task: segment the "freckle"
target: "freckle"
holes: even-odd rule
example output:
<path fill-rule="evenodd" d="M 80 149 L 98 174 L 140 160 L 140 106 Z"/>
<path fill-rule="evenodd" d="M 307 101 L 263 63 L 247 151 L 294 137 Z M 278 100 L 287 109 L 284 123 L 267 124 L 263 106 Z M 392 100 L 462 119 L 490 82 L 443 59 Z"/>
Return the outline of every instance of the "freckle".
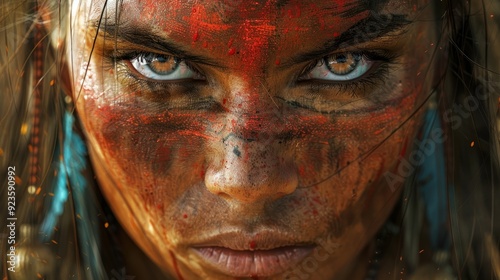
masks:
<path fill-rule="evenodd" d="M 304 176 L 305 174 L 305 168 L 302 166 L 301 166 L 298 168 L 299 170 L 298 169 L 300 176 Z"/>
<path fill-rule="evenodd" d="M 240 157 L 241 156 L 241 152 L 239 151 L 238 146 L 236 146 L 233 148 L 233 152 L 236 156 Z"/>
<path fill-rule="evenodd" d="M 275 62 L 276 65 L 280 65 L 280 59 L 276 59 Z"/>
<path fill-rule="evenodd" d="M 197 42 L 199 38 L 199 33 L 197 30 L 193 35 L 193 42 Z"/>
<path fill-rule="evenodd" d="M 404 156 L 406 153 L 408 141 L 408 138 L 405 138 L 403 146 L 400 152 L 400 156 Z"/>
<path fill-rule="evenodd" d="M 385 128 L 382 128 L 374 132 L 374 135 L 378 135 L 382 132 L 383 132 Z"/>
<path fill-rule="evenodd" d="M 252 250 L 256 248 L 257 245 L 255 240 L 253 240 L 249 242 L 249 246 L 251 250 L 252 248 Z"/>
<path fill-rule="evenodd" d="M 185 219 L 189 216 L 188 215 L 184 213 L 183 216 L 184 220 Z"/>
<path fill-rule="evenodd" d="M 233 48 L 230 48 L 228 54 L 230 55 L 234 55 L 236 52 L 237 51 Z"/>

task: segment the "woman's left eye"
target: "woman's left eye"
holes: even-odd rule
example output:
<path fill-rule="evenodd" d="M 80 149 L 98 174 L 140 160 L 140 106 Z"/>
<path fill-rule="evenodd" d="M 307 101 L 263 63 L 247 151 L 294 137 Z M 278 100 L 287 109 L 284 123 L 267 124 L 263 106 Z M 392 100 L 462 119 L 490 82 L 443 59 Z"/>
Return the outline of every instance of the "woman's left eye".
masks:
<path fill-rule="evenodd" d="M 374 62 L 361 53 L 349 52 L 347 53 L 335 54 L 325 57 L 317 62 L 317 64 L 299 79 L 302 80 L 319 80 L 335 82 L 346 82 L 355 80 L 364 76 L 373 66 Z"/>
<path fill-rule="evenodd" d="M 184 60 L 177 57 L 166 55 L 151 53 L 140 53 L 129 60 L 133 68 L 142 75 L 147 78 L 155 80 L 167 81 L 171 81 L 189 79 L 202 79 L 204 77 L 189 67 Z"/>

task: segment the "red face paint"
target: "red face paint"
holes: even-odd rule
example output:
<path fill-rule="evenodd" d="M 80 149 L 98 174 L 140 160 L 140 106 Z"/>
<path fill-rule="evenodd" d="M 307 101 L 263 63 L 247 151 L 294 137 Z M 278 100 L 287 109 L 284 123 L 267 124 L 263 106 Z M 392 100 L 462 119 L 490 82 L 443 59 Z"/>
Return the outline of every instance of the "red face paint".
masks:
<path fill-rule="evenodd" d="M 423 85 L 425 77 L 416 75 L 429 67 L 430 58 L 418 49 L 426 45 L 425 40 L 410 40 L 414 31 L 406 33 L 403 41 L 417 42 L 417 46 L 397 45 L 393 42 L 366 44 L 365 49 L 398 48 L 401 59 L 393 65 L 411 65 L 406 68 L 395 68 L 374 86 L 344 85 L 344 90 L 302 83 L 297 79 L 303 70 L 316 61 L 289 62 L 296 55 L 320 49 L 369 15 L 367 11 L 345 16 L 359 1 L 285 1 L 280 5 L 275 1 L 241 2 L 237 7 L 225 1 L 147 1 L 139 3 L 126 2 L 122 13 L 124 22 L 140 23 L 192 54 L 209 58 L 219 65 L 195 64 L 206 79 L 166 82 L 138 78 L 128 62 L 123 62 L 114 73 L 109 72 L 109 60 L 96 56 L 91 60 L 84 83 L 83 97 L 77 101 L 77 107 L 89 139 L 92 159 L 102 188 L 120 221 L 139 245 L 158 265 L 178 278 L 196 279 L 202 275 L 216 279 L 230 275 L 211 266 L 192 251 L 201 246 L 236 247 L 240 250 L 273 249 L 301 244 L 319 244 L 323 239 L 338 244 L 354 244 L 333 250 L 330 257 L 338 260 L 328 273 L 331 279 L 349 264 L 385 220 L 397 198 L 384 180 L 384 174 L 397 163 L 402 139 L 411 138 L 418 127 L 420 113 L 413 115 L 429 85 Z M 238 232 L 243 238 L 235 244 L 218 235 Z M 263 241 L 257 239 L 261 233 L 273 236 Z M 91 47 L 80 46 L 84 55 Z M 260 278 L 263 273 L 244 276 Z M 140 17 L 132 11 L 140 11 Z"/>

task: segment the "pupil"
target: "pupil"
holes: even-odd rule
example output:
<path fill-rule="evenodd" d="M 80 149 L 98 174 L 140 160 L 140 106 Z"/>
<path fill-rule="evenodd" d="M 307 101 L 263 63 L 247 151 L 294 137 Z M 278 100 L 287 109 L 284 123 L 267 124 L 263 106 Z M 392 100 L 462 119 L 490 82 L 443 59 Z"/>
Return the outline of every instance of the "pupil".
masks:
<path fill-rule="evenodd" d="M 327 65 L 328 70 L 337 75 L 346 75 L 354 71 L 357 67 L 362 58 L 362 55 L 358 53 L 344 53 L 340 54 L 325 58 L 325 61 Z"/>
<path fill-rule="evenodd" d="M 337 55 L 336 58 L 336 62 L 339 63 L 346 63 L 347 61 L 347 56 L 342 54 L 343 55 Z"/>
<path fill-rule="evenodd" d="M 158 56 L 156 57 L 156 61 L 158 61 L 160 63 L 164 63 L 168 61 L 168 59 L 164 56 Z"/>
<path fill-rule="evenodd" d="M 169 56 L 161 55 L 154 55 L 148 63 L 150 69 L 157 74 L 162 75 L 167 75 L 172 73 L 177 69 L 179 65 L 179 61 L 173 57 Z"/>

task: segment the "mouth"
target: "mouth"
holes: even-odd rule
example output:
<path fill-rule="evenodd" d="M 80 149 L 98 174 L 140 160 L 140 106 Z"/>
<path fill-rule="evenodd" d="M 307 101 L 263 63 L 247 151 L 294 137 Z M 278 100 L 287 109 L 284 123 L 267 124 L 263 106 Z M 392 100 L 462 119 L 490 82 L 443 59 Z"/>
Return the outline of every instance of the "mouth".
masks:
<path fill-rule="evenodd" d="M 313 251 L 316 245 L 310 243 L 298 242 L 292 242 L 290 238 L 282 239 L 287 235 L 274 232 L 268 232 L 257 234 L 247 239 L 246 234 L 240 232 L 238 233 L 230 233 L 217 235 L 203 243 L 192 247 L 192 248 L 205 264 L 214 269 L 226 275 L 234 277 L 267 277 L 283 273 L 299 263 Z"/>

